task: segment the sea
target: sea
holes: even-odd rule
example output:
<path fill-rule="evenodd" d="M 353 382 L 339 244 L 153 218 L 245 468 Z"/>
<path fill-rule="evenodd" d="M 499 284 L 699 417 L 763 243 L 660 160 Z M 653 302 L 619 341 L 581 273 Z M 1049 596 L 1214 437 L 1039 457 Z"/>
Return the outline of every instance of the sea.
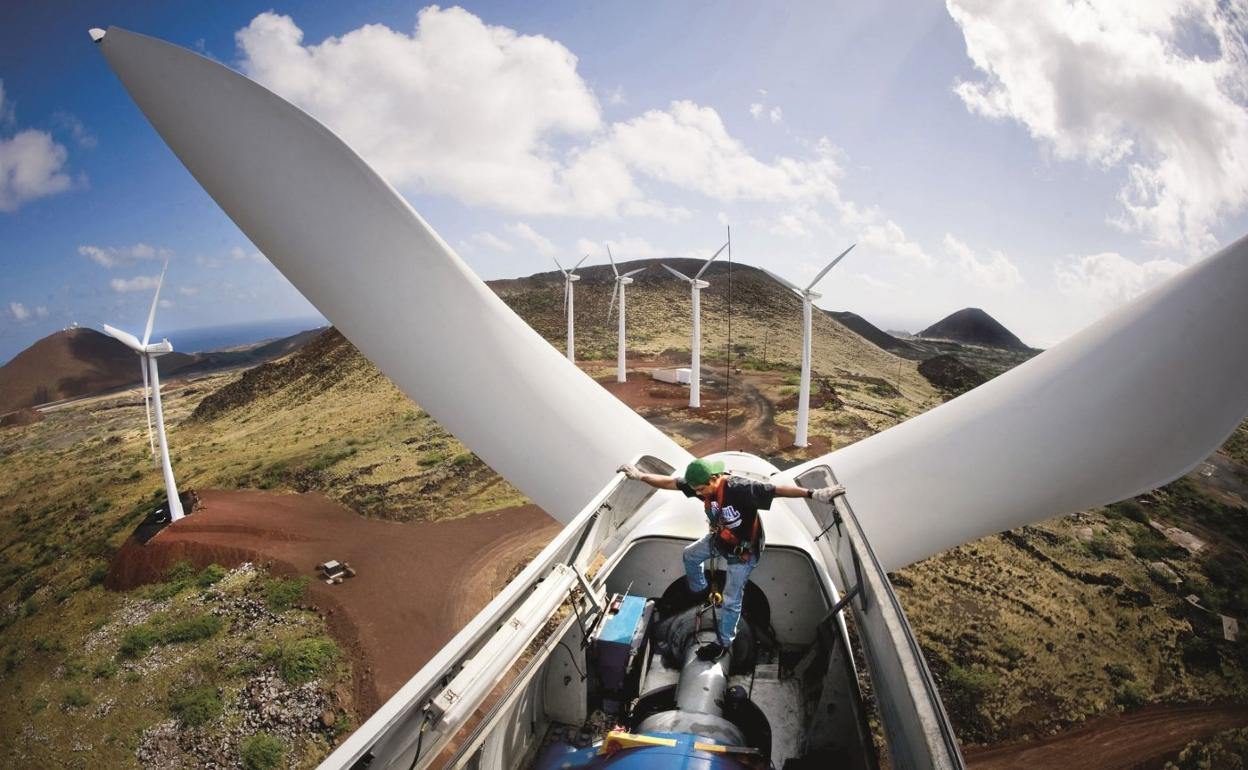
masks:
<path fill-rule="evenodd" d="M 293 335 L 303 331 L 328 326 L 328 321 L 321 316 L 257 321 L 217 326 L 184 329 L 165 332 L 161 331 L 160 336 L 168 338 L 179 352 L 193 353 L 214 351 Z"/>

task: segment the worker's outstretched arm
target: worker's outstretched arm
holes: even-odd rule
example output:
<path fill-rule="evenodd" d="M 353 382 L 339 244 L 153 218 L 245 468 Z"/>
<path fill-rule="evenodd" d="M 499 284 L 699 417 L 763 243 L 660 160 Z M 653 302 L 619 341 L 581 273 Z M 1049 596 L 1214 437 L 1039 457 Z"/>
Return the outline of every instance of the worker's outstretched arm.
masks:
<path fill-rule="evenodd" d="M 630 479 L 637 480 L 659 489 L 674 490 L 678 489 L 677 483 L 674 477 L 656 474 L 644 473 L 631 464 L 626 464 L 619 467 L 617 471 L 623 474 Z"/>
<path fill-rule="evenodd" d="M 811 498 L 821 502 L 829 502 L 838 495 L 844 494 L 846 490 L 843 485 L 838 484 L 833 486 L 817 489 L 810 489 L 789 485 L 775 485 L 775 497 L 800 498 Z"/>

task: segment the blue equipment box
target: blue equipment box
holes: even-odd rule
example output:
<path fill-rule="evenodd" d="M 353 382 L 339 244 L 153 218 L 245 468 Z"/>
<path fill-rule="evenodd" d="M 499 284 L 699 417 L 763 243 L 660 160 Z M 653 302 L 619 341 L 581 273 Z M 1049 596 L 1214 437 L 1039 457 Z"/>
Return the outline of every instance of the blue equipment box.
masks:
<path fill-rule="evenodd" d="M 598 665 L 599 678 L 604 690 L 611 693 L 622 693 L 634 668 L 637 658 L 645 643 L 648 625 L 653 612 L 654 604 L 643 597 L 618 595 L 611 599 L 602 622 L 593 638 Z"/>

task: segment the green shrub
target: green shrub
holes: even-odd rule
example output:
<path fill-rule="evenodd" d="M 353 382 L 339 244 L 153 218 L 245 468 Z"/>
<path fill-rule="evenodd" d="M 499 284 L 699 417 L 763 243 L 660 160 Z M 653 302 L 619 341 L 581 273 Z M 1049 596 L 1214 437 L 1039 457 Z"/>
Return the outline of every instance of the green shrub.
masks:
<path fill-rule="evenodd" d="M 217 688 L 208 686 L 189 689 L 174 696 L 171 708 L 173 714 L 187 726 L 196 727 L 211 721 L 222 712 L 222 702 Z"/>
<path fill-rule="evenodd" d="M 301 599 L 308 581 L 307 577 L 301 576 L 296 578 L 286 579 L 275 579 L 267 581 L 264 589 L 265 601 L 271 611 L 280 612 L 290 609 L 293 605 Z"/>
<path fill-rule="evenodd" d="M 109 570 L 106 565 L 99 565 L 94 568 L 89 577 L 89 585 L 93 586 L 102 584 L 107 577 Z"/>
<path fill-rule="evenodd" d="M 124 636 L 119 647 L 119 655 L 123 658 L 136 658 L 140 657 L 161 641 L 161 635 L 157 629 L 147 624 L 140 624 L 129 629 Z"/>
<path fill-rule="evenodd" d="M 1110 663 L 1105 666 L 1105 670 L 1113 684 L 1117 685 L 1130 681 L 1134 681 L 1136 677 L 1133 671 L 1127 665 L 1120 663 Z"/>
<path fill-rule="evenodd" d="M 451 465 L 458 467 L 468 465 L 473 461 L 474 457 L 473 452 L 463 452 L 454 456 L 451 461 Z"/>
<path fill-rule="evenodd" d="M 1149 518 L 1145 510 L 1141 504 L 1132 499 L 1128 499 L 1109 506 L 1109 510 L 1114 513 L 1139 523 L 1147 526 L 1149 523 Z"/>
<path fill-rule="evenodd" d="M 192 564 L 188 561 L 183 560 L 176 563 L 166 571 L 164 578 L 166 582 L 171 582 L 189 579 L 195 575 L 195 570 Z"/>
<path fill-rule="evenodd" d="M 23 601 L 29 599 L 38 590 L 39 585 L 33 576 L 25 579 L 19 586 L 18 593 L 19 600 Z"/>
<path fill-rule="evenodd" d="M 93 677 L 97 679 L 110 679 L 115 676 L 119 668 L 117 663 L 113 659 L 108 659 L 98 664 L 93 671 Z"/>
<path fill-rule="evenodd" d="M 280 765 L 285 750 L 285 743 L 280 739 L 266 733 L 258 733 L 243 740 L 240 747 L 240 751 L 243 767 L 247 770 L 272 770 Z"/>
<path fill-rule="evenodd" d="M 334 662 L 338 654 L 337 645 L 331 640 L 321 637 L 314 637 L 291 642 L 281 646 L 278 662 L 279 671 L 287 682 L 298 685 L 312 680 L 325 669 Z"/>
<path fill-rule="evenodd" d="M 210 614 L 203 614 L 190 619 L 177 622 L 165 629 L 161 637 L 161 641 L 166 644 L 194 641 L 209 638 L 218 632 L 222 626 L 222 622 L 220 618 Z"/>
<path fill-rule="evenodd" d="M 1115 697 L 1115 702 L 1119 705 L 1125 708 L 1136 708 L 1143 705 L 1147 702 L 1147 695 L 1144 689 L 1138 683 L 1132 682 L 1126 682 L 1117 693 Z"/>
<path fill-rule="evenodd" d="M 90 697 L 79 687 L 74 687 L 64 690 L 62 697 L 62 706 L 67 709 L 72 708 L 80 708 L 88 705 L 91 701 Z"/>
<path fill-rule="evenodd" d="M 32 598 L 28 598 L 23 605 L 23 611 L 25 616 L 28 617 L 33 616 L 38 610 L 38 603 Z"/>
<path fill-rule="evenodd" d="M 992 689 L 998 683 L 995 675 L 989 671 L 962 667 L 957 665 L 950 665 L 945 677 L 945 683 L 948 694 L 952 700 L 967 708 L 975 708 Z"/>
<path fill-rule="evenodd" d="M 1118 546 L 1108 537 L 1102 534 L 1095 534 L 1091 541 L 1087 543 L 1087 547 L 1090 553 L 1099 559 L 1110 558 L 1121 558 L 1122 553 Z"/>
<path fill-rule="evenodd" d="M 220 580 L 225 576 L 226 571 L 221 565 L 215 564 L 211 564 L 201 571 L 196 579 L 196 584 L 201 588 L 206 588 L 214 584 Z"/>

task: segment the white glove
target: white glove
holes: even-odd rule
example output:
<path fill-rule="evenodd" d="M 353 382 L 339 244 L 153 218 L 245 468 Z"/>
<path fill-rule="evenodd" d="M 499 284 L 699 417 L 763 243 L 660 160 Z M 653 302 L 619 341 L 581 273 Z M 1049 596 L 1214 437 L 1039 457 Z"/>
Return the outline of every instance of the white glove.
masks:
<path fill-rule="evenodd" d="M 624 464 L 617 468 L 617 473 L 622 473 L 629 479 L 634 480 L 638 480 L 642 477 L 642 473 L 632 464 Z"/>
<path fill-rule="evenodd" d="M 823 503 L 830 503 L 836 497 L 845 493 L 845 487 L 839 484 L 829 487 L 821 488 L 813 491 L 812 496 L 813 500 Z"/>

